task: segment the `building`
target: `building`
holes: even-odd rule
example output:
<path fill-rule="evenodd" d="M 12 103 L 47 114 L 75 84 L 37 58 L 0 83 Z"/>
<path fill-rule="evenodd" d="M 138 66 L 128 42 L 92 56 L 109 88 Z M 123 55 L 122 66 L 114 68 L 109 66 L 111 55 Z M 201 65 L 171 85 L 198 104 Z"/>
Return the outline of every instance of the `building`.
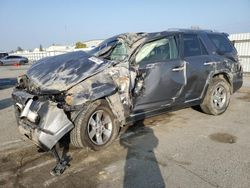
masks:
<path fill-rule="evenodd" d="M 238 52 L 239 59 L 242 65 L 244 73 L 250 73 L 250 33 L 239 33 L 237 34 L 231 34 L 229 37 L 229 38 L 233 43 Z"/>
<path fill-rule="evenodd" d="M 28 58 L 30 62 L 32 62 L 38 60 L 42 58 L 58 55 L 70 52 L 82 50 L 80 51 L 88 51 L 92 49 L 96 46 L 102 42 L 102 40 L 89 40 L 91 41 L 82 42 L 85 43 L 87 46 L 87 48 L 75 49 L 75 45 L 56 45 L 54 44 L 46 48 L 43 48 L 43 52 L 42 50 L 41 52 L 39 48 L 35 48 L 34 50 L 30 51 L 21 51 L 10 54 L 13 55 L 18 55 L 23 56 Z"/>
<path fill-rule="evenodd" d="M 82 42 L 87 45 L 88 48 L 92 48 L 97 46 L 104 40 L 91 40 L 87 41 Z"/>
<path fill-rule="evenodd" d="M 49 46 L 49 47 L 44 49 L 44 50 L 49 52 L 58 51 L 64 52 L 73 51 L 74 50 L 74 46 L 59 45 L 53 45 Z"/>

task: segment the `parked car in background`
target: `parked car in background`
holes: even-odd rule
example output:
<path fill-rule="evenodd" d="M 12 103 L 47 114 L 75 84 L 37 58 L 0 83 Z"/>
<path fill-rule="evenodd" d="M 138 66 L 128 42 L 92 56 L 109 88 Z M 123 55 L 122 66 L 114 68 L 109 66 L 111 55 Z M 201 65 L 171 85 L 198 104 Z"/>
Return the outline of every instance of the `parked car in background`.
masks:
<path fill-rule="evenodd" d="M 56 152 L 55 145 L 63 136 L 70 132 L 71 143 L 78 147 L 87 147 L 97 150 L 107 147 L 116 137 L 121 127 L 144 118 L 159 114 L 163 112 L 186 107 L 200 105 L 203 112 L 212 115 L 219 115 L 226 111 L 230 101 L 230 96 L 242 86 L 242 69 L 237 57 L 237 51 L 224 33 L 198 30 L 178 30 L 153 33 L 128 33 L 115 36 L 102 42 L 99 46 L 87 53 L 78 51 L 40 60 L 33 64 L 26 74 L 18 78 L 18 84 L 12 93 L 18 125 L 20 132 L 44 150 Z M 58 164 L 63 164 L 60 158 Z"/>
<path fill-rule="evenodd" d="M 5 57 L 8 56 L 8 53 L 2 52 L 0 52 L 0 59 Z"/>
<path fill-rule="evenodd" d="M 13 64 L 23 65 L 28 63 L 28 58 L 20 56 L 12 55 L 8 55 L 10 56 L 6 56 L 0 59 L 0 65 L 15 65 Z"/>

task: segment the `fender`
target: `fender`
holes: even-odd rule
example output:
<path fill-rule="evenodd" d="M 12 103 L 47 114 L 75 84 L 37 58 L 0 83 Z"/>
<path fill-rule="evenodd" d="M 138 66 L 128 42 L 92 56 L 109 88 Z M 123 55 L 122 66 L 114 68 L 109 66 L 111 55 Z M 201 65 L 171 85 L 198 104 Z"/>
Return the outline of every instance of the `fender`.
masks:
<path fill-rule="evenodd" d="M 233 77 L 232 73 L 228 70 L 226 69 L 222 69 L 224 70 L 214 71 L 209 74 L 209 75 L 205 85 L 201 94 L 200 99 L 203 99 L 204 98 L 209 85 L 211 82 L 211 81 L 213 78 L 214 77 L 218 75 L 222 75 L 230 85 L 230 91 L 232 94 L 233 90 L 232 83 Z"/>
<path fill-rule="evenodd" d="M 73 107 L 75 106 L 84 105 L 87 103 L 101 98 L 105 98 L 107 96 L 112 95 L 117 92 L 118 88 L 116 84 L 114 82 L 111 77 L 104 72 L 104 73 L 98 74 L 91 77 L 78 84 L 67 91 L 65 100 L 67 104 Z"/>

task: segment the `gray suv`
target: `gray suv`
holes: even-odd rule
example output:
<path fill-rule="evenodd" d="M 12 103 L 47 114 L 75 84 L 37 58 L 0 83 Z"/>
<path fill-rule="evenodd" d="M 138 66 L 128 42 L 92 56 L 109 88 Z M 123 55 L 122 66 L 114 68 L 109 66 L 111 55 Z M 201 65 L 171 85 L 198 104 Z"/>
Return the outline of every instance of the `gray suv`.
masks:
<path fill-rule="evenodd" d="M 153 33 L 128 33 L 117 35 L 102 42 L 98 47 L 87 53 L 79 51 L 40 60 L 31 66 L 26 75 L 19 77 L 17 85 L 12 94 L 14 101 L 19 131 L 26 137 L 45 150 L 56 153 L 55 146 L 58 141 L 68 133 L 70 134 L 71 143 L 78 147 L 89 147 L 95 150 L 99 150 L 109 145 L 117 136 L 121 127 L 141 119 L 167 111 L 193 106 L 200 105 L 203 112 L 213 115 L 219 115 L 226 111 L 230 101 L 230 96 L 242 86 L 242 69 L 238 59 L 236 50 L 228 39 L 227 34 L 209 31 L 197 30 L 178 30 Z M 63 159 L 58 159 L 59 163 Z"/>

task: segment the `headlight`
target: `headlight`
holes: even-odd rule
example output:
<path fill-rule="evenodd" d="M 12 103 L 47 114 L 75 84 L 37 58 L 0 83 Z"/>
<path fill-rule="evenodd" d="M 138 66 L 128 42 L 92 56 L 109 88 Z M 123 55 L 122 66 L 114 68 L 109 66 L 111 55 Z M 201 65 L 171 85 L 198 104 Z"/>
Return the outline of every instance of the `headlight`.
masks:
<path fill-rule="evenodd" d="M 71 106 L 73 103 L 73 96 L 71 95 L 67 95 L 65 98 L 65 100 L 66 104 Z"/>

